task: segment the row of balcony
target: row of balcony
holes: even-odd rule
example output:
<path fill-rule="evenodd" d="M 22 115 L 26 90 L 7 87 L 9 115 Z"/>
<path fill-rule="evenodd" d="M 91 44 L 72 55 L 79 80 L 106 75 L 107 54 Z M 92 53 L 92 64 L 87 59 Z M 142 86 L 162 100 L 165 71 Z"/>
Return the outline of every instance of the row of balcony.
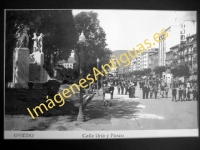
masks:
<path fill-rule="evenodd" d="M 188 51 L 184 54 L 187 55 L 192 55 L 194 53 L 192 51 Z"/>
<path fill-rule="evenodd" d="M 191 65 L 196 64 L 195 61 L 197 61 L 197 58 L 193 59 L 195 60 L 184 60 L 179 62 L 176 60 L 175 60 L 172 62 L 166 62 L 166 67 L 168 67 L 172 66 L 173 63 L 181 65 Z"/>

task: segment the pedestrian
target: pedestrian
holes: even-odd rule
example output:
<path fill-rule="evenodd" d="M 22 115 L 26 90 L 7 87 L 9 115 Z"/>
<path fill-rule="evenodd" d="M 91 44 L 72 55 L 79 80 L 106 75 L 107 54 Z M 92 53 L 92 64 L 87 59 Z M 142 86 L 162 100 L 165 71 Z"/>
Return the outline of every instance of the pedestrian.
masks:
<path fill-rule="evenodd" d="M 135 98 L 135 86 L 136 85 L 132 84 L 131 89 L 131 98 Z"/>
<path fill-rule="evenodd" d="M 169 88 L 167 84 L 165 87 L 165 92 L 166 98 L 168 98 L 168 94 Z"/>
<path fill-rule="evenodd" d="M 187 96 L 187 100 L 190 101 L 190 92 L 191 94 L 190 89 L 191 88 L 187 87 L 187 93 L 186 91 Z"/>
<path fill-rule="evenodd" d="M 128 89 L 128 84 L 126 82 L 125 87 L 125 95 L 127 95 Z"/>
<path fill-rule="evenodd" d="M 124 90 L 123 81 L 120 85 L 121 95 L 124 94 Z"/>
<path fill-rule="evenodd" d="M 159 87 L 155 84 L 153 88 L 153 92 L 155 97 L 156 100 L 157 98 L 158 88 Z"/>
<path fill-rule="evenodd" d="M 187 88 L 190 88 L 190 84 L 191 83 L 187 82 Z"/>
<path fill-rule="evenodd" d="M 133 98 L 130 96 L 132 96 L 131 85 L 129 82 L 128 90 L 129 94 L 129 98 Z"/>
<path fill-rule="evenodd" d="M 179 92 L 179 100 L 177 100 L 182 102 L 182 92 L 183 94 L 181 85 L 179 85 L 178 94 Z"/>
<path fill-rule="evenodd" d="M 137 80 L 135 80 L 134 85 L 135 86 L 137 86 Z"/>
<path fill-rule="evenodd" d="M 146 94 L 146 99 L 148 99 L 148 95 L 150 90 L 149 84 L 147 82 Z"/>
<path fill-rule="evenodd" d="M 143 89 L 144 85 L 144 81 L 142 81 L 141 84 L 141 89 Z"/>
<path fill-rule="evenodd" d="M 174 84 L 172 91 L 172 101 L 176 100 L 174 101 L 177 102 L 176 99 L 177 91 L 175 87 L 175 86 Z"/>
<path fill-rule="evenodd" d="M 164 87 L 161 83 L 160 88 L 160 96 L 161 94 L 163 98 L 164 96 Z"/>
<path fill-rule="evenodd" d="M 197 100 L 197 96 L 198 92 L 197 94 L 197 88 L 195 86 L 192 93 L 193 93 L 193 99 L 194 101 Z"/>
<path fill-rule="evenodd" d="M 106 84 L 104 84 L 103 87 L 103 94 L 104 106 L 106 105 L 106 99 L 105 94 L 108 93 L 109 90 Z"/>
<path fill-rule="evenodd" d="M 120 82 L 117 87 L 118 91 L 118 95 L 120 95 L 120 89 L 121 87 Z"/>
<path fill-rule="evenodd" d="M 114 87 L 114 86 L 115 85 L 111 84 L 110 88 L 109 88 L 111 96 L 111 99 L 113 99 Z"/>
<path fill-rule="evenodd" d="M 153 84 L 150 85 L 150 91 L 149 89 L 150 93 L 150 98 L 152 98 L 153 94 Z"/>
<path fill-rule="evenodd" d="M 94 85 L 92 83 L 91 86 L 92 92 L 94 92 Z"/>
<path fill-rule="evenodd" d="M 107 106 L 105 105 L 110 104 L 110 100 L 107 100 L 106 98 L 106 94 L 110 93 L 109 87 L 105 84 L 104 83 L 103 90 L 103 94 L 104 106 Z"/>
<path fill-rule="evenodd" d="M 183 92 L 182 90 L 183 99 L 184 103 L 187 99 L 186 92 L 186 85 L 183 85 Z"/>
<path fill-rule="evenodd" d="M 122 81 L 121 88 L 121 95 L 125 94 L 124 93 L 124 83 Z"/>
<path fill-rule="evenodd" d="M 142 89 L 143 91 L 143 99 L 145 99 L 147 88 L 147 87 L 146 83 L 145 83 Z"/>

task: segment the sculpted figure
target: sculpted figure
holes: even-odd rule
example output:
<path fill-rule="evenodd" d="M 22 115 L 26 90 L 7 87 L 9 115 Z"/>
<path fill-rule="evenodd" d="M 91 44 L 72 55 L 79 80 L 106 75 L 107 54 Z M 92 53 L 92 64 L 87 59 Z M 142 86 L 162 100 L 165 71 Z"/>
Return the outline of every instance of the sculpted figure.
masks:
<path fill-rule="evenodd" d="M 33 33 L 33 35 L 34 35 L 32 39 L 33 39 L 34 43 L 33 44 L 33 52 L 35 52 L 38 48 L 37 44 L 38 46 L 38 36 L 37 38 L 36 33 Z"/>
<path fill-rule="evenodd" d="M 16 44 L 16 48 L 20 48 L 22 44 L 22 39 L 20 38 L 22 30 L 20 26 L 19 28 L 15 34 L 15 38 L 17 39 Z"/>
<path fill-rule="evenodd" d="M 29 43 L 29 40 L 28 31 L 30 28 L 29 29 L 27 25 L 24 25 L 23 28 L 18 28 L 20 29 L 16 32 L 15 37 L 16 39 L 17 37 L 16 47 L 18 48 L 22 48 L 20 47 L 24 48 L 23 47 L 27 48 Z"/>
<path fill-rule="evenodd" d="M 40 35 L 38 37 L 38 46 L 40 50 L 41 54 L 43 51 L 43 37 L 46 36 L 42 33 L 40 33 Z"/>

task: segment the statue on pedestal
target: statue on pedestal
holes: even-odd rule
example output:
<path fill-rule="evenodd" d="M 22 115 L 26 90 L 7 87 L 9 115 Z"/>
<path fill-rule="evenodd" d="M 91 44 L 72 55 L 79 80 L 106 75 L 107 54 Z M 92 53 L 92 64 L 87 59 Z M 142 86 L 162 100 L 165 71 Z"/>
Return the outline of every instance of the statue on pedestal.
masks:
<path fill-rule="evenodd" d="M 38 37 L 38 47 L 41 53 L 43 53 L 43 37 L 46 36 L 42 33 L 40 33 L 40 35 Z"/>
<path fill-rule="evenodd" d="M 29 39 L 28 32 L 30 28 L 29 29 L 27 25 L 23 25 L 25 26 L 19 27 L 19 28 L 15 35 L 15 37 L 17 40 L 16 44 L 16 48 L 27 48 L 29 43 Z"/>
<path fill-rule="evenodd" d="M 35 52 L 38 48 L 37 44 L 38 46 L 38 36 L 37 38 L 36 33 L 33 33 L 33 35 L 34 35 L 32 39 L 33 39 L 34 43 L 33 44 L 33 52 Z"/>
<path fill-rule="evenodd" d="M 35 52 L 37 52 L 37 51 L 41 53 L 43 53 L 42 49 L 43 51 L 43 42 L 42 44 L 44 35 L 43 33 L 39 33 L 41 34 L 37 37 L 36 33 L 33 33 L 33 38 L 32 38 L 34 42 L 33 45 L 33 52 L 34 53 L 30 54 L 30 57 L 32 62 L 30 63 L 36 63 L 35 58 L 34 58 L 36 54 Z"/>

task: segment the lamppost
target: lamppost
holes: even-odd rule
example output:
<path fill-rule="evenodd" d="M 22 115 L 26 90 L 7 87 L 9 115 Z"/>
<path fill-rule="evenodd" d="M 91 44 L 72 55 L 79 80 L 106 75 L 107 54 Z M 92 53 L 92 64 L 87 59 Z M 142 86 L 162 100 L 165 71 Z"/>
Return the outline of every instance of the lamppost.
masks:
<path fill-rule="evenodd" d="M 77 121 L 80 122 L 84 122 L 85 121 L 85 117 L 83 113 L 83 105 L 82 92 L 82 88 L 80 85 L 80 90 L 79 99 L 80 103 L 79 108 L 79 113 L 77 117 Z M 85 41 L 86 40 L 84 34 L 83 33 L 83 31 L 79 37 L 79 41 L 78 42 L 80 43 L 80 47 L 82 48 Z M 79 49 L 79 68 L 78 66 L 79 71 L 79 75 L 80 79 L 81 79 L 83 72 L 84 71 L 81 71 L 80 55 L 81 49 Z"/>
<path fill-rule="evenodd" d="M 100 62 L 99 58 L 97 58 L 97 69 L 99 69 L 99 62 Z M 98 96 L 101 94 L 99 94 L 98 81 L 98 76 L 97 79 L 97 86 Z"/>

